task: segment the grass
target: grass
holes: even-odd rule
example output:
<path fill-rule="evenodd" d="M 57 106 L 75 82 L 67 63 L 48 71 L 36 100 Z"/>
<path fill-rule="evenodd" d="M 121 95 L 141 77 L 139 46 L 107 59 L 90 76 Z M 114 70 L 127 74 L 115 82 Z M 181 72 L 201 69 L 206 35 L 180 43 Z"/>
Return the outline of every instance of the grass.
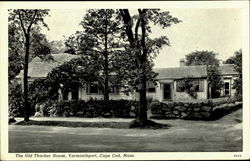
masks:
<path fill-rule="evenodd" d="M 85 122 L 67 121 L 58 121 L 54 120 L 48 121 L 41 121 L 31 120 L 27 122 L 25 121 L 21 121 L 15 124 L 16 125 L 36 125 L 47 126 L 51 126 L 70 127 L 86 127 L 103 128 L 116 128 L 120 129 L 137 128 L 134 126 L 130 126 L 135 122 Z M 140 127 L 140 128 L 151 129 L 166 129 L 171 125 L 165 124 L 157 123 L 149 120 L 148 122 L 149 122 L 147 126 Z"/>
<path fill-rule="evenodd" d="M 52 126 L 37 126 L 33 125 L 27 126 L 18 126 L 14 124 L 9 126 L 9 152 L 61 152 L 238 152 L 242 151 L 242 108 L 225 116 L 218 120 L 212 121 L 203 121 L 199 120 L 195 121 L 191 120 L 153 120 L 158 123 L 172 125 L 166 129 L 155 130 L 151 129 L 142 129 L 108 128 L 95 128 L 89 127 L 79 128 Z M 131 121 L 131 119 L 109 119 L 113 122 L 118 122 L 127 127 Z M 108 119 L 98 118 L 99 119 L 92 119 L 95 125 L 96 120 L 101 120 L 108 123 Z M 81 118 L 83 120 L 91 122 L 90 119 Z M 75 118 L 77 125 L 80 119 Z M 74 119 L 70 118 L 72 123 Z"/>

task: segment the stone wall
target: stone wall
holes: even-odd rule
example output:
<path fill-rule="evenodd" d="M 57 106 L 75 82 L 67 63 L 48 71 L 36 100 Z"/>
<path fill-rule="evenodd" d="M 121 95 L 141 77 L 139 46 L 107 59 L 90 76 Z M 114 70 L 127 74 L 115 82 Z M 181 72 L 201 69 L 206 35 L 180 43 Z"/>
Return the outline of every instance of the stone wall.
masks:
<path fill-rule="evenodd" d="M 201 120 L 214 119 L 220 116 L 216 116 L 218 115 L 224 115 L 228 113 L 238 107 L 242 105 L 242 103 L 240 102 L 236 102 L 232 101 L 228 101 L 218 102 L 215 103 L 211 101 L 202 102 L 198 103 L 193 103 L 173 102 L 167 103 L 157 102 L 153 102 L 150 106 L 152 115 L 151 118 L 168 119 L 197 119 Z"/>

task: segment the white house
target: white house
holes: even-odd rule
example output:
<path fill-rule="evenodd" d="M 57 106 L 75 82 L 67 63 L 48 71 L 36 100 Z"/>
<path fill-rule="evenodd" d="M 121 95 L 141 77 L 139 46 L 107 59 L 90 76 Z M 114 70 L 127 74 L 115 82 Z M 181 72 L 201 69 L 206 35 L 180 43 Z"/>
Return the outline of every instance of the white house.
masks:
<path fill-rule="evenodd" d="M 185 90 L 182 85 L 184 80 L 187 79 L 191 80 L 193 84 L 195 92 L 197 93 L 196 99 L 208 99 L 211 91 L 208 85 L 207 78 L 207 66 L 203 65 L 197 66 L 184 66 L 184 62 L 182 60 L 180 63 L 180 67 L 172 68 L 159 68 L 154 70 L 158 75 L 155 83 L 149 82 L 147 84 L 147 97 L 161 101 L 177 101 L 194 99 Z M 28 71 L 29 82 L 31 82 L 38 78 L 46 78 L 47 74 L 54 68 L 59 66 L 65 62 L 77 57 L 76 55 L 72 55 L 64 53 L 60 54 L 52 54 L 54 61 L 47 62 L 43 61 L 39 58 L 33 59 L 29 64 L 29 73 Z M 221 96 L 233 96 L 236 90 L 232 88 L 234 81 L 240 75 L 235 70 L 233 64 L 220 64 L 219 69 L 224 85 L 221 91 Z M 90 98 L 103 99 L 102 90 L 94 84 L 86 84 L 82 87 L 73 87 L 69 92 L 67 97 L 69 100 L 74 99 L 78 99 L 89 100 Z M 110 94 L 109 95 L 110 99 L 129 99 L 133 100 L 138 98 L 138 93 L 131 93 L 128 95 L 123 92 L 122 93 L 123 89 L 111 84 Z M 19 81 L 23 80 L 22 79 L 23 72 L 21 71 L 19 75 L 15 78 Z"/>

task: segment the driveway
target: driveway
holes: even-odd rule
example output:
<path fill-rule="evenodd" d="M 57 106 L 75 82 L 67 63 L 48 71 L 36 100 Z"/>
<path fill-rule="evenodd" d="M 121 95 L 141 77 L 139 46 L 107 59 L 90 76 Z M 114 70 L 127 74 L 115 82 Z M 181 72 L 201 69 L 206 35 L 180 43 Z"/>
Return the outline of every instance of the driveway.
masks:
<path fill-rule="evenodd" d="M 28 126 L 14 125 L 9 125 L 9 152 L 221 152 L 242 151 L 242 125 L 241 121 L 242 115 L 242 110 L 240 109 L 216 121 L 202 121 L 180 120 L 153 120 L 162 123 L 169 124 L 172 126 L 168 129 L 126 129 L 104 128 L 79 128 L 48 126 L 36 126 L 32 125 Z M 131 121 L 127 119 L 117 119 L 118 121 Z M 98 121 L 98 119 L 89 119 L 92 121 Z"/>

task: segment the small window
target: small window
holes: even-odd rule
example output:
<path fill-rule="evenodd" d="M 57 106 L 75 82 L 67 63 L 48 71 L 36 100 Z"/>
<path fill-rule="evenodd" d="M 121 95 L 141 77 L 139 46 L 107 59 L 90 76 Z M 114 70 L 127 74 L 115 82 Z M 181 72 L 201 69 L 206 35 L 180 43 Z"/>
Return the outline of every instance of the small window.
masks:
<path fill-rule="evenodd" d="M 148 92 L 151 92 L 152 93 L 156 91 L 157 90 L 153 87 L 149 88 L 148 87 Z"/>
<path fill-rule="evenodd" d="M 98 86 L 96 85 L 90 85 L 90 93 L 98 93 Z"/>
<path fill-rule="evenodd" d="M 112 87 L 109 87 L 109 93 L 119 93 L 119 87 L 114 86 L 110 86 Z"/>

